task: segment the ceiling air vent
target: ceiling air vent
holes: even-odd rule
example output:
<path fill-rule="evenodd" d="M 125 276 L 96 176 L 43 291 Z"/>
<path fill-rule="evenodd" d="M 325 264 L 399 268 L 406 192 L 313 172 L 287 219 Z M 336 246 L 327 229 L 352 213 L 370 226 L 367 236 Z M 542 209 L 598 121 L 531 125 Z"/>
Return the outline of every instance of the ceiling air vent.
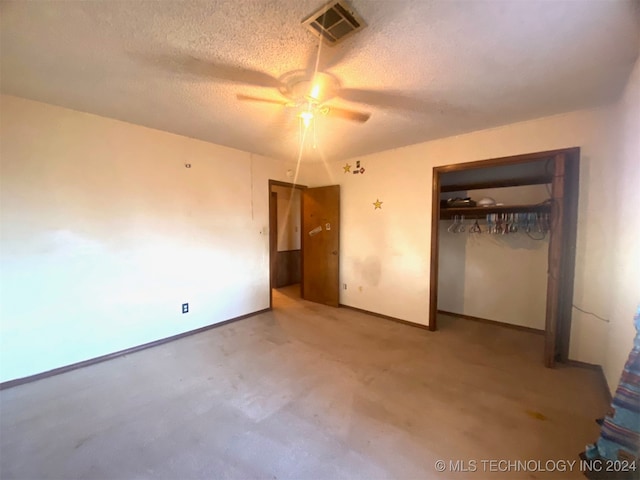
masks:
<path fill-rule="evenodd" d="M 313 33 L 322 38 L 330 45 L 334 45 L 349 35 L 363 28 L 365 24 L 361 17 L 356 13 L 342 0 L 338 1 L 333 0 L 301 22 Z"/>

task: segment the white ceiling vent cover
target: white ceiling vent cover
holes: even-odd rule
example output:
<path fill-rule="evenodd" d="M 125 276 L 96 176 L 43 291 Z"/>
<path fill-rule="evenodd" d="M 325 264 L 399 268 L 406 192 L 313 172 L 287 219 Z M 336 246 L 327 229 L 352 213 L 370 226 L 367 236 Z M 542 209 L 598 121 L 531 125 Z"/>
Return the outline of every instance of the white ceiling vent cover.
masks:
<path fill-rule="evenodd" d="M 335 0 L 330 2 L 301 22 L 312 32 L 325 40 L 330 45 L 334 45 L 351 34 L 363 28 L 365 24 L 361 17 L 356 13 L 342 0 L 336 1 Z"/>

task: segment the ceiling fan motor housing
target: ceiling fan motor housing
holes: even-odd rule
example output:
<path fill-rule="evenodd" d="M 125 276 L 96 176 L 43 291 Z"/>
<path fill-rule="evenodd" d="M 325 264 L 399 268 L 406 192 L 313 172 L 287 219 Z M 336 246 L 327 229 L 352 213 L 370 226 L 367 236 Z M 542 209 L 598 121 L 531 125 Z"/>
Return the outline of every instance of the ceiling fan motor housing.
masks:
<path fill-rule="evenodd" d="M 298 103 L 303 102 L 311 102 L 317 104 L 322 103 L 334 97 L 341 86 L 336 76 L 323 72 L 318 72 L 311 76 L 305 71 L 299 70 L 284 75 L 281 79 L 283 86 L 280 91 L 284 96 L 293 101 Z"/>

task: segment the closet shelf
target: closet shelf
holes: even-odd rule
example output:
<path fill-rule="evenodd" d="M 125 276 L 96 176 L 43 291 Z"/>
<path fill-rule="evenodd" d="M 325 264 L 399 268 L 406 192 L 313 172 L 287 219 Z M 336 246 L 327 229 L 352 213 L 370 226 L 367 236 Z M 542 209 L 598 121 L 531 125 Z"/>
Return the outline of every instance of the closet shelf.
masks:
<path fill-rule="evenodd" d="M 471 207 L 441 208 L 440 211 L 440 219 L 450 219 L 457 215 L 463 215 L 466 217 L 473 218 L 475 217 L 480 218 L 492 213 L 547 213 L 551 211 L 551 205 L 548 203 L 544 204 L 522 205 L 506 205 L 482 207 Z"/>

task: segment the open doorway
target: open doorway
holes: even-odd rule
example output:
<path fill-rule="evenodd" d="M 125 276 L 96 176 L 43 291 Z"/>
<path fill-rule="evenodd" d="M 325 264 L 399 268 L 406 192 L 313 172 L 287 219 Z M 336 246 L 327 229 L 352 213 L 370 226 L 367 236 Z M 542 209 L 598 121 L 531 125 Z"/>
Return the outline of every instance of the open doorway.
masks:
<path fill-rule="evenodd" d="M 310 188 L 269 179 L 269 203 L 270 221 L 269 225 L 270 255 L 270 308 L 274 307 L 274 291 L 287 290 L 289 301 L 293 295 L 305 300 L 335 307 L 339 307 L 339 285 L 340 203 L 340 185 L 333 185 Z"/>
<path fill-rule="evenodd" d="M 279 298 L 284 297 L 299 299 L 301 295 L 302 261 L 302 247 L 301 224 L 302 207 L 301 203 L 302 191 L 307 187 L 269 179 L 269 204 L 270 284 L 270 307 L 273 308 L 274 291 Z"/>

